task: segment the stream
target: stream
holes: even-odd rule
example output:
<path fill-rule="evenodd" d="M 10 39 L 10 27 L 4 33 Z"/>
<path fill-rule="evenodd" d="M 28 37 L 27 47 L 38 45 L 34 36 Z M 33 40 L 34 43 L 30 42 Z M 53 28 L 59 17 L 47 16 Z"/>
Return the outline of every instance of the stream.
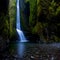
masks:
<path fill-rule="evenodd" d="M 21 24 L 20 24 L 20 5 L 19 5 L 19 2 L 20 0 L 16 0 L 17 1 L 17 5 L 16 6 L 17 6 L 17 15 L 16 15 L 16 30 L 19 36 L 19 40 L 18 41 L 13 41 L 9 43 L 9 46 L 1 52 L 0 52 L 0 60 L 60 60 L 60 43 L 51 43 L 51 44 L 40 44 L 40 43 L 32 43 L 27 40 L 22 30 L 21 30 Z M 3 42 L 3 39 L 0 37 L 0 43 L 2 43 Z M 1 44 L 1 46 L 3 46 L 2 48 L 4 48 L 5 47 L 4 44 Z M 22 1 L 22 0 L 21 0 Z"/>

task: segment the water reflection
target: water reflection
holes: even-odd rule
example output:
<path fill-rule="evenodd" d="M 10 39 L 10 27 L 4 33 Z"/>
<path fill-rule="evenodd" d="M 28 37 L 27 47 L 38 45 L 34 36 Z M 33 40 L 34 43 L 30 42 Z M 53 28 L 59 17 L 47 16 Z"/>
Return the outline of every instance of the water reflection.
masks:
<path fill-rule="evenodd" d="M 18 55 L 22 58 L 24 54 L 24 52 L 26 49 L 26 47 L 24 43 L 18 43 L 18 49 L 17 47 Z"/>

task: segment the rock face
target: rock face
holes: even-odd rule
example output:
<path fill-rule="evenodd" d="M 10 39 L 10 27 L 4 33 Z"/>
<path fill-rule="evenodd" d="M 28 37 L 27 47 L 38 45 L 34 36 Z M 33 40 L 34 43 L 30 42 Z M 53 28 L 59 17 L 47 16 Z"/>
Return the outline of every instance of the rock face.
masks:
<path fill-rule="evenodd" d="M 4 40 L 0 35 L 0 52 L 4 50 L 6 50 L 4 49 L 8 47 L 9 40 Z"/>
<path fill-rule="evenodd" d="M 7 36 L 8 31 L 7 31 L 9 26 L 8 19 L 9 19 L 8 16 L 9 16 L 8 13 L 8 8 L 9 4 L 8 6 L 9 2 L 8 0 L 1 0 L 0 3 L 0 35 L 2 35 L 6 34 Z"/>
<path fill-rule="evenodd" d="M 3 51 L 7 46 L 7 41 L 9 41 L 8 38 L 8 33 L 9 35 L 8 30 L 9 26 L 8 19 L 8 5 L 9 7 L 8 3 L 9 5 L 9 0 L 0 0 L 0 51 Z"/>
<path fill-rule="evenodd" d="M 0 3 L 0 14 L 3 13 L 5 13 L 5 15 L 8 11 L 8 5 L 9 7 L 8 3 L 9 5 L 9 0 L 1 0 Z"/>

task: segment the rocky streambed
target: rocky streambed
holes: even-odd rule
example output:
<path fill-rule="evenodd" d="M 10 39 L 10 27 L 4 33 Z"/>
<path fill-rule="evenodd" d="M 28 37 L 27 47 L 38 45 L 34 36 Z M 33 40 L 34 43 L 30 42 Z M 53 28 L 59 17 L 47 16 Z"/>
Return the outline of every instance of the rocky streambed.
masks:
<path fill-rule="evenodd" d="M 54 43 L 54 44 L 38 44 L 38 43 L 20 43 L 20 42 L 12 42 L 12 43 L 10 43 L 10 46 L 8 47 L 8 49 L 5 50 L 4 51 L 3 53 L 0 53 L 0 60 L 60 60 L 60 43 Z M 25 46 L 25 49 L 23 49 L 23 45 Z M 23 52 L 21 51 L 21 48 L 22 48 L 22 50 L 25 50 Z M 20 49 L 19 52 L 18 49 Z M 20 52 L 21 54 L 19 55 Z M 18 47 L 19 44 L 19 47 Z M 23 44 L 21 45 L 21 44 Z M 21 46 L 22 46 L 22 47 Z M 22 53 L 21 52 L 22 52 Z M 23 55 L 22 55 L 23 54 Z"/>

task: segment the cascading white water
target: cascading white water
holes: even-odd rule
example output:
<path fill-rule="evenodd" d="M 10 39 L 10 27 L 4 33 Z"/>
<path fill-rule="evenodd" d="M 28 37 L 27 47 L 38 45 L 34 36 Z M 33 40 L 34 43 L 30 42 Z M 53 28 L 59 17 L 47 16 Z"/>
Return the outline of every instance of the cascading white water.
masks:
<path fill-rule="evenodd" d="M 17 0 L 17 17 L 16 28 L 17 32 L 19 36 L 20 42 L 27 42 L 27 41 L 24 35 L 22 29 L 21 31 L 20 19 L 20 11 L 19 4 L 19 0 Z"/>

